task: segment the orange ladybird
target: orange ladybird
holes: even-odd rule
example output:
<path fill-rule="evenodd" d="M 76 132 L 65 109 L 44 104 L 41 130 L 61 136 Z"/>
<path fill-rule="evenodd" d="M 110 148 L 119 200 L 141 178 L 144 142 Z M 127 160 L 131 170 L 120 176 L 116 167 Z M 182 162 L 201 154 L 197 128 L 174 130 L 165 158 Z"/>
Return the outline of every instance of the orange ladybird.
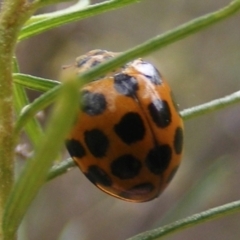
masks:
<path fill-rule="evenodd" d="M 66 145 L 69 153 L 81 170 L 92 183 L 105 192 L 120 199 L 133 202 L 144 202 L 156 198 L 165 188 L 173 177 L 180 164 L 183 144 L 183 123 L 172 97 L 171 90 L 157 69 L 151 64 L 141 59 L 137 59 L 125 65 L 121 68 L 87 84 L 81 90 L 81 109 L 79 116 L 66 141 Z M 102 50 L 93 50 L 77 59 L 74 68 L 77 74 L 86 70 L 118 54 Z"/>

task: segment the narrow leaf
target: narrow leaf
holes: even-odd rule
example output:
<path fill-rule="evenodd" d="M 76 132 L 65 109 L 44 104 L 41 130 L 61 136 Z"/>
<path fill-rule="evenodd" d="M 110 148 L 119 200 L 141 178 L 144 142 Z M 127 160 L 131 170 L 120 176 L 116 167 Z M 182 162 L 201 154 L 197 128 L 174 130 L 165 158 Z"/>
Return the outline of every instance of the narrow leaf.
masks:
<path fill-rule="evenodd" d="M 37 77 L 30 75 L 18 73 L 16 74 L 17 73 L 13 74 L 14 81 L 15 83 L 23 86 L 26 88 L 27 88 L 38 91 L 47 91 L 60 84 L 60 82 L 53 80 Z"/>

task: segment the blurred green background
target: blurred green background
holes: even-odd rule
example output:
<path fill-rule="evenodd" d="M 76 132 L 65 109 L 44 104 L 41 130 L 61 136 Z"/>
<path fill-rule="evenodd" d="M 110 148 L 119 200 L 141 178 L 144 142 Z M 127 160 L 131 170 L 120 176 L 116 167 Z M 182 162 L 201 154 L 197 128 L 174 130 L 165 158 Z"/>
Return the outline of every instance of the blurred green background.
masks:
<path fill-rule="evenodd" d="M 20 239 L 25 240 L 123 240 L 139 233 L 187 216 L 240 198 L 240 105 L 238 104 L 223 110 L 193 119 L 185 122 L 185 151 L 181 167 L 170 185 L 158 199 L 145 203 L 129 203 L 110 197 L 99 190 L 86 179 L 80 171 L 76 168 L 46 184 L 32 204 L 19 231 Z M 153 37 L 201 15 L 208 13 L 226 5 L 230 2 L 226 0 L 210 1 L 193 1 L 181 0 L 173 1 L 145 0 L 127 7 L 63 26 L 34 37 L 19 44 L 17 51 L 21 72 L 47 78 L 58 79 L 62 66 L 73 62 L 76 57 L 90 50 L 98 48 L 114 51 L 124 51 Z M 240 13 L 207 29 L 187 38 L 177 42 L 144 58 L 155 64 L 171 86 L 181 110 L 224 96 L 239 90 L 240 82 Z M 200 225 L 165 238 L 169 240 L 203 240 L 240 240 L 240 214 L 235 214 L 218 220 Z M 64 8 L 70 4 L 63 3 L 43 9 L 40 13 L 54 11 Z M 28 92 L 31 99 L 39 95 L 34 92 Z M 94 3 L 103 1 L 91 1 Z"/>

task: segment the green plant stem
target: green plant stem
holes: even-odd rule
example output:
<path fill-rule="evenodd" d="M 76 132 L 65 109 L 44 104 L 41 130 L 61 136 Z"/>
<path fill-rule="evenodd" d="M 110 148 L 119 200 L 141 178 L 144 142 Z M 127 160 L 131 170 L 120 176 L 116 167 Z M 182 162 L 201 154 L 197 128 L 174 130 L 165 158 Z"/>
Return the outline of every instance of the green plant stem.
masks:
<path fill-rule="evenodd" d="M 18 73 L 14 73 L 13 75 L 14 83 L 16 83 L 22 86 L 23 87 L 37 91 L 44 92 L 50 90 L 60 84 L 60 82 L 48 79 L 38 77 L 30 75 Z"/>
<path fill-rule="evenodd" d="M 128 239 L 129 240 L 156 240 L 179 231 L 196 225 L 202 223 L 218 218 L 224 216 L 234 213 L 240 212 L 240 201 L 236 201 L 214 208 L 208 210 L 191 216 L 175 222 L 171 224 L 163 226 L 163 227 L 148 231 L 140 234 Z"/>
<path fill-rule="evenodd" d="M 53 166 L 49 172 L 47 176 L 47 181 L 49 181 L 63 174 L 68 172 L 71 168 L 76 167 L 76 165 L 74 161 L 70 158 L 60 163 Z"/>
<path fill-rule="evenodd" d="M 189 119 L 209 113 L 210 113 L 217 110 L 222 109 L 229 106 L 240 102 L 240 91 L 238 91 L 231 94 L 221 98 L 213 100 L 209 102 L 183 110 L 182 112 L 181 110 L 181 114 L 184 120 L 189 120 Z"/>
<path fill-rule="evenodd" d="M 34 9 L 30 9 L 30 7 L 25 0 L 10 0 L 2 2 L 2 5 L 0 19 L 0 184 L 0 221 L 2 224 L 2 217 L 5 204 L 13 183 L 13 168 L 14 150 L 13 127 L 13 91 L 12 68 L 12 60 L 19 31 L 24 22 L 30 17 Z M 8 239 L 3 236 L 2 227 L 0 229 L 0 239 Z"/>

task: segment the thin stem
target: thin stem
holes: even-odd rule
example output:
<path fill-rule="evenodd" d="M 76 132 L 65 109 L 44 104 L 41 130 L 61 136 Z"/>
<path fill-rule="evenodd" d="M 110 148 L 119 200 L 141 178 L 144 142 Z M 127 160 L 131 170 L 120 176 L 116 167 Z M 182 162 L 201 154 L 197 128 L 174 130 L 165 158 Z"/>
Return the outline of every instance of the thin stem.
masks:
<path fill-rule="evenodd" d="M 240 212 L 240 201 L 236 201 L 214 208 L 208 210 L 191 216 L 177 221 L 171 224 L 163 226 L 163 227 L 148 231 L 128 239 L 129 240 L 156 240 L 179 231 L 211 220 L 234 213 Z"/>
<path fill-rule="evenodd" d="M 60 163 L 53 166 L 49 172 L 47 176 L 47 181 L 49 181 L 63 174 L 68 172 L 71 168 L 76 167 L 76 165 L 74 161 L 70 158 Z"/>
<path fill-rule="evenodd" d="M 60 82 L 48 79 L 38 77 L 30 75 L 18 73 L 14 73 L 16 74 L 13 74 L 14 83 L 21 85 L 23 87 L 37 91 L 43 92 L 48 91 L 60 84 Z"/>
<path fill-rule="evenodd" d="M 229 106 L 240 102 L 240 91 L 238 91 L 231 94 L 221 98 L 213 100 L 209 102 L 183 110 L 182 112 L 181 110 L 181 114 L 184 120 L 188 120 L 196 117 L 222 109 Z"/>

